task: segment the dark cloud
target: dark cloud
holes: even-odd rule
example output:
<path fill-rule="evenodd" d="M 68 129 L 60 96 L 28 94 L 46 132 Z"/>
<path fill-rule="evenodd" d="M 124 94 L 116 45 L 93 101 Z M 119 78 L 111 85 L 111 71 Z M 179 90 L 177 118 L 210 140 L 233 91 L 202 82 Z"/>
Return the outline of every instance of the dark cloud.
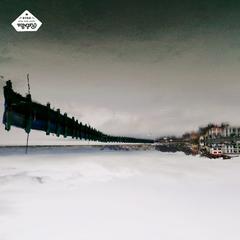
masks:
<path fill-rule="evenodd" d="M 130 1 L 124 0 L 120 1 L 104 0 L 100 1 L 94 0 L 87 0 L 77 1 L 73 0 L 63 1 L 32 1 L 20 0 L 6 1 L 0 3 L 1 9 L 4 9 L 0 17 L 1 22 L 7 24 L 11 23 L 14 19 L 26 9 L 30 10 L 34 14 L 39 17 L 43 23 L 43 25 L 37 34 L 31 34 L 32 38 L 51 36 L 52 37 L 57 37 L 64 40 L 72 37 L 72 34 L 78 34 L 90 38 L 112 35 L 123 36 L 140 39 L 155 37 L 155 33 L 163 32 L 176 29 L 206 29 L 212 25 L 216 27 L 235 27 L 239 26 L 240 8 L 240 2 L 232 0 L 210 0 L 206 1 L 190 0 L 164 0 Z M 12 30 L 9 25 L 8 31 Z"/>

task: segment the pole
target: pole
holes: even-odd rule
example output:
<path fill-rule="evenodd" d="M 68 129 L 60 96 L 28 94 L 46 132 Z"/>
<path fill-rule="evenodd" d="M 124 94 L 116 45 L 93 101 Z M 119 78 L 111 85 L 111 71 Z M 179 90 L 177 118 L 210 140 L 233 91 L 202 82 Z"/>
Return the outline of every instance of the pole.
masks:
<path fill-rule="evenodd" d="M 28 94 L 30 94 L 30 85 L 29 78 L 29 74 L 28 72 L 27 76 L 28 90 Z"/>
<path fill-rule="evenodd" d="M 25 154 L 28 154 L 28 150 L 29 136 L 29 131 L 27 134 L 27 139 L 26 143 Z M 29 72 L 27 75 L 27 80 L 28 90 L 28 94 L 30 94 L 30 85 L 29 76 Z"/>
<path fill-rule="evenodd" d="M 28 154 L 28 148 L 29 136 L 29 132 L 27 135 L 27 140 L 26 145 L 25 154 Z"/>

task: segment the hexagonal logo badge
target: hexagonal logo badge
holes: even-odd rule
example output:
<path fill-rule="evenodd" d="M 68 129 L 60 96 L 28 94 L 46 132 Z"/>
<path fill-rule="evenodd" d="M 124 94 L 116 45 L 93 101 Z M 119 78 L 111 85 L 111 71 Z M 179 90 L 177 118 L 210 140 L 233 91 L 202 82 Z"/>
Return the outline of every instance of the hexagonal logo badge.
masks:
<path fill-rule="evenodd" d="M 12 22 L 12 26 L 14 27 L 17 32 L 35 32 L 39 29 L 42 24 L 42 22 L 40 21 L 33 15 L 27 10 L 25 10 L 21 15 Z"/>

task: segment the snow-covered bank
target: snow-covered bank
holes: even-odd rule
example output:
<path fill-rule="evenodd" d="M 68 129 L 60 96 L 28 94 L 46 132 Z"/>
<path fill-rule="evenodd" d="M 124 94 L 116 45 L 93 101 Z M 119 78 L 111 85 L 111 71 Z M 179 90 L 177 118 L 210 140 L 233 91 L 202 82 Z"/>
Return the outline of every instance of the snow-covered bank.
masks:
<path fill-rule="evenodd" d="M 34 152 L 28 156 L 3 154 L 0 158 L 0 240 L 36 240 L 40 239 L 55 240 L 76 239 L 91 240 L 95 239 L 112 240 L 124 239 L 151 240 L 201 239 L 218 240 L 229 239 L 234 240 L 240 238 L 239 222 L 240 218 L 240 193 L 239 189 L 240 181 L 240 158 L 229 160 L 211 160 L 198 157 L 186 156 L 182 153 L 171 154 L 154 151 L 133 151 L 123 152 L 91 150 L 76 151 L 65 153 L 63 149 L 53 152 L 49 149 L 40 153 Z"/>

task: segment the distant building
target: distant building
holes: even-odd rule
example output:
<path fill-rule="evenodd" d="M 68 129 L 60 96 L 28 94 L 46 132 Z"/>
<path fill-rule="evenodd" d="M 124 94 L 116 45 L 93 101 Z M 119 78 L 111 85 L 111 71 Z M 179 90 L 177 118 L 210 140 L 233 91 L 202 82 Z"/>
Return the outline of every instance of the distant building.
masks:
<path fill-rule="evenodd" d="M 204 136 L 200 136 L 199 139 L 199 144 L 200 148 L 203 148 L 205 145 Z"/>
<path fill-rule="evenodd" d="M 199 141 L 200 148 L 207 150 L 209 153 L 215 156 L 227 155 L 236 154 L 240 154 L 240 127 L 235 127 L 227 125 L 223 126 L 213 126 L 207 130 L 206 134 L 202 136 L 200 136 Z"/>
<path fill-rule="evenodd" d="M 219 126 L 215 126 L 211 128 L 207 131 L 206 136 L 207 138 L 211 138 L 212 139 L 221 137 L 223 133 L 224 129 L 224 128 Z"/>
<path fill-rule="evenodd" d="M 220 156 L 224 154 L 222 148 L 222 146 L 220 145 L 213 145 L 209 147 L 209 153 L 215 156 Z"/>
<path fill-rule="evenodd" d="M 240 135 L 240 127 L 235 127 L 227 126 L 223 129 L 222 136 L 225 137 L 232 137 L 236 136 L 239 137 Z"/>

